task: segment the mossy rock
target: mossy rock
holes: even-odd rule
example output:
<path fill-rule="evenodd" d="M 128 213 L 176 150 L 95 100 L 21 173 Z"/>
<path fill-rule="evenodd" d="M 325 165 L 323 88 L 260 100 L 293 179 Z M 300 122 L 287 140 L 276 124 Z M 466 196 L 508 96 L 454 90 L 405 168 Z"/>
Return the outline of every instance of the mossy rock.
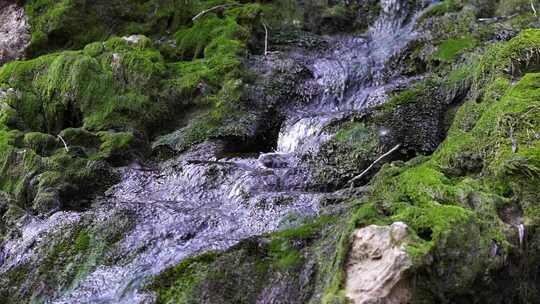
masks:
<path fill-rule="evenodd" d="M 124 210 L 118 210 L 110 214 L 108 218 L 96 221 L 90 213 L 70 222 L 62 224 L 62 230 L 44 232 L 33 246 L 35 258 L 22 261 L 10 269 L 0 279 L 0 299 L 7 298 L 17 303 L 43 302 L 61 295 L 75 286 L 96 267 L 122 258 L 119 254 L 118 243 L 133 227 L 134 214 L 130 211 Z M 19 288 L 10 288 L 15 285 Z"/>
<path fill-rule="evenodd" d="M 103 41 L 114 35 L 129 35 L 134 34 L 161 35 L 168 31 L 172 32 L 189 22 L 190 18 L 206 7 L 208 1 L 192 1 L 188 3 L 178 0 L 154 1 L 125 1 L 121 0 L 105 1 L 65 0 L 60 1 L 42 0 L 25 1 L 24 7 L 31 26 L 31 43 L 26 52 L 31 56 L 41 55 L 52 50 L 69 48 L 74 49 L 83 48 L 86 44 L 96 41 Z"/>
<path fill-rule="evenodd" d="M 506 303 L 518 300 L 527 302 L 538 291 L 533 284 L 516 282 L 534 281 L 530 272 L 525 279 L 516 270 L 520 262 L 520 245 L 515 236 L 517 223 L 524 223 L 527 229 L 536 229 L 538 195 L 530 190 L 539 185 L 538 164 L 538 138 L 530 135 L 540 127 L 537 112 L 539 82 L 538 67 L 533 58 L 527 55 L 536 53 L 540 47 L 537 40 L 540 36 L 540 30 L 528 30 L 510 41 L 492 46 L 478 62 L 470 76 L 473 80 L 484 85 L 479 98 L 474 86 L 464 104 L 457 112 L 447 137 L 431 156 L 418 158 L 403 164 L 386 164 L 372 182 L 370 194 L 363 198 L 363 207 L 359 208 L 353 217 L 353 227 L 374 223 L 404 221 L 416 234 L 417 240 L 408 246 L 408 253 L 413 257 L 416 282 L 415 301 L 426 303 L 437 301 L 481 301 L 493 293 L 501 295 L 495 303 Z M 535 270 L 540 261 L 536 254 L 531 253 L 526 263 Z M 511 213 L 500 211 L 514 203 L 514 209 L 524 211 Z M 518 292 L 519 288 L 526 288 L 527 293 Z M 478 165 L 470 166 L 471 157 Z M 513 86 L 510 81 L 518 79 Z M 401 106 L 409 104 L 400 101 Z"/>
<path fill-rule="evenodd" d="M 42 156 L 50 156 L 54 151 L 60 147 L 60 144 L 58 139 L 51 135 L 38 132 L 30 132 L 25 134 L 23 140 L 25 148 L 26 147 L 33 150 L 37 153 Z"/>
<path fill-rule="evenodd" d="M 0 85 L 2 104 L 0 115 L 0 158 L 11 160 L 23 152 L 33 156 L 31 164 L 23 165 L 20 160 L 4 163 L 4 181 L 0 180 L 0 188 L 15 195 L 24 206 L 30 206 L 34 196 L 40 195 L 38 206 L 52 205 L 55 194 L 62 200 L 81 192 L 79 182 L 90 181 L 94 168 L 106 176 L 105 181 L 114 181 L 113 174 L 104 167 L 125 165 L 134 159 L 146 157 L 149 153 L 150 140 L 174 130 L 170 145 L 184 149 L 209 138 L 250 136 L 256 123 L 255 115 L 247 110 L 244 97 L 243 69 L 240 61 L 255 24 L 260 25 L 263 10 L 272 9 L 260 3 L 246 3 L 225 7 L 222 11 L 210 12 L 192 22 L 191 16 L 214 5 L 213 1 L 195 1 L 187 5 L 182 1 L 152 1 L 143 3 L 115 1 L 108 3 L 67 0 L 56 2 L 36 0 L 24 3 L 33 29 L 29 54 L 36 55 L 57 48 L 81 48 L 90 41 L 82 50 L 63 51 L 41 56 L 30 60 L 9 63 L 0 69 Z M 178 45 L 174 53 L 161 54 L 162 44 L 141 34 L 160 33 L 169 30 L 169 38 L 177 37 Z M 194 110 L 205 114 L 187 125 L 178 125 L 179 118 Z M 107 183 L 93 183 L 92 190 L 104 189 Z M 103 29 L 114 19 L 115 23 L 110 32 Z M 125 37 L 108 37 L 114 33 L 131 34 Z M 110 12 L 102 9 L 104 5 L 113 8 Z M 120 16 L 118 21 L 110 16 Z"/>
<path fill-rule="evenodd" d="M 136 141 L 135 136 L 129 132 L 121 132 L 117 133 L 113 132 L 104 131 L 96 133 L 101 141 L 99 152 L 94 157 L 98 159 L 103 159 L 113 164 L 118 165 L 126 164 L 137 155 L 137 150 L 139 150 L 138 145 L 145 144 Z"/>
<path fill-rule="evenodd" d="M 79 147 L 83 149 L 87 155 L 91 155 L 97 152 L 101 144 L 99 136 L 82 128 L 68 128 L 61 131 L 58 135 L 65 141 L 67 146 L 72 148 Z"/>
<path fill-rule="evenodd" d="M 319 220 L 310 221 L 300 226 L 264 236 L 245 240 L 223 253 L 208 253 L 186 259 L 177 265 L 160 273 L 146 289 L 157 293 L 157 303 L 252 303 L 271 292 L 275 301 L 299 304 L 309 302 L 315 292 L 315 280 L 324 287 L 325 276 L 317 273 L 319 269 L 323 272 L 333 270 L 329 269 L 322 270 L 325 266 L 330 267 L 332 261 L 327 259 L 327 254 L 335 249 L 336 217 L 323 217 Z"/>

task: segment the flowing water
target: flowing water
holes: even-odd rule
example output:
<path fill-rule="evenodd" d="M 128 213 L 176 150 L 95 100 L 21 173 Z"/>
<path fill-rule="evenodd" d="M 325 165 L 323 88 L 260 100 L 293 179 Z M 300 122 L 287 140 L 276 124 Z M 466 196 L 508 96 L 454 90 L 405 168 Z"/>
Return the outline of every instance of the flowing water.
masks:
<path fill-rule="evenodd" d="M 518 228 L 518 232 L 519 242 L 520 248 L 522 248 L 524 243 L 525 237 L 525 228 L 524 224 L 520 224 L 516 227 Z"/>
<path fill-rule="evenodd" d="M 126 258 L 113 266 L 100 265 L 69 291 L 51 303 L 153 303 L 152 295 L 142 292 L 141 288 L 150 277 L 190 256 L 206 251 L 227 249 L 243 239 L 286 227 L 291 219 L 317 216 L 319 209 L 319 201 L 325 194 L 305 192 L 310 173 L 302 168 L 300 156 L 306 153 L 316 153 L 319 146 L 333 135 L 322 131 L 328 123 L 371 104 L 380 102 L 388 89 L 407 81 L 394 75 L 385 64 L 387 60 L 404 48 L 415 35 L 413 28 L 414 21 L 407 7 L 408 0 L 381 0 L 382 10 L 381 15 L 364 37 L 330 37 L 332 49 L 315 59 L 311 69 L 323 93 L 307 105 L 289 110 L 280 133 L 276 152 L 263 154 L 258 158 L 221 158 L 211 144 L 200 146 L 175 159 L 162 163 L 156 168 L 145 170 L 138 168 L 126 169 L 121 182 L 109 190 L 103 198 L 84 214 L 98 221 L 107 219 L 117 210 L 129 210 L 135 214 L 135 226 L 120 242 L 120 255 Z M 79 221 L 83 214 L 75 212 L 59 212 L 44 220 L 33 218 L 28 220 L 22 229 L 22 237 L 4 244 L 5 261 L 0 267 L 0 273 L 32 256 L 32 244 L 44 239 L 43 235 Z"/>

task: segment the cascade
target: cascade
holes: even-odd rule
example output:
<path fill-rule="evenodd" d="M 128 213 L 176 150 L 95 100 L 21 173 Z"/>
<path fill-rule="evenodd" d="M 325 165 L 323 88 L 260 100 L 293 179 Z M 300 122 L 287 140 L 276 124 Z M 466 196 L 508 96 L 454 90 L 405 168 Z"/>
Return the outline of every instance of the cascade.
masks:
<path fill-rule="evenodd" d="M 276 152 L 263 154 L 258 158 L 221 158 L 210 149 L 189 151 L 178 157 L 160 164 L 155 170 L 126 169 L 120 183 L 112 187 L 90 210 L 82 212 L 59 212 L 46 219 L 33 218 L 25 224 L 22 238 L 10 241 L 5 245 L 1 269 L 13 267 L 31 255 L 32 244 L 48 231 L 58 231 L 84 217 L 91 218 L 98 223 L 119 212 L 128 211 L 134 214 L 134 227 L 121 241 L 118 250 L 122 259 L 113 265 L 97 265 L 96 269 L 83 277 L 76 285 L 52 302 L 57 304 L 90 303 L 150 303 L 153 297 L 141 289 L 149 278 L 189 257 L 208 251 L 222 251 L 247 238 L 280 229 L 286 216 L 313 217 L 319 213 L 319 201 L 324 194 L 304 191 L 310 173 L 300 169 L 301 156 L 307 153 L 316 153 L 320 145 L 333 136 L 324 129 L 329 123 L 373 103 L 378 103 L 386 91 L 408 80 L 393 74 L 385 63 L 415 37 L 414 18 L 409 11 L 408 0 L 381 0 L 382 13 L 364 37 L 348 36 L 327 38 L 333 47 L 316 58 L 310 68 L 322 93 L 307 104 L 289 110 L 280 132 Z"/>
<path fill-rule="evenodd" d="M 519 224 L 517 227 L 518 230 L 519 242 L 520 247 L 523 247 L 525 236 L 525 228 L 524 224 Z"/>

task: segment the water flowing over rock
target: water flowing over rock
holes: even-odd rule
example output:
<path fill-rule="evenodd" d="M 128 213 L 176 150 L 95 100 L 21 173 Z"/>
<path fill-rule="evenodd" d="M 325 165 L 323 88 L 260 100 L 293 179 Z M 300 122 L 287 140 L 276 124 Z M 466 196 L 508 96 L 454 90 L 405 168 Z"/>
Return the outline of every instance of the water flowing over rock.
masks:
<path fill-rule="evenodd" d="M 323 93 L 300 105 L 288 109 L 277 143 L 277 153 L 263 154 L 259 157 L 225 157 L 218 144 L 204 143 L 175 158 L 153 168 L 137 167 L 125 168 L 121 183 L 113 187 L 86 212 L 60 212 L 46 219 L 33 219 L 27 224 L 23 238 L 11 240 L 4 248 L 6 258 L 0 272 L 16 267 L 37 248 L 46 245 L 52 231 L 67 230 L 81 218 L 89 218 L 94 225 L 124 211 L 134 215 L 133 224 L 119 242 L 114 255 L 117 259 L 113 265 L 96 265 L 95 269 L 81 277 L 67 292 L 55 295 L 54 304 L 90 303 L 151 303 L 154 297 L 142 289 L 149 278 L 189 257 L 208 251 L 224 251 L 244 239 L 280 229 L 282 223 L 287 217 L 308 218 L 318 215 L 320 202 L 325 194 L 309 192 L 307 185 L 312 177 L 301 161 L 303 155 L 317 152 L 319 146 L 333 135 L 324 130 L 330 123 L 370 104 L 384 102 L 386 91 L 410 80 L 391 73 L 384 64 L 416 36 L 413 30 L 415 12 L 408 7 L 408 1 L 384 1 L 380 2 L 384 11 L 365 37 L 347 36 L 327 38 L 332 46 L 322 53 L 308 54 L 310 64 L 307 68 L 312 72 L 318 91 Z M 357 233 L 359 241 L 354 252 L 349 276 L 352 286 L 367 283 L 368 278 L 357 273 L 359 269 L 368 269 L 370 275 L 388 266 L 387 275 L 400 275 L 408 264 L 401 249 L 395 248 L 388 235 L 400 241 L 407 229 L 396 223 L 390 228 L 370 228 Z M 404 290 L 390 290 L 399 283 L 374 280 L 371 284 L 370 297 L 388 298 L 408 296 Z M 382 253 L 371 252 L 370 260 L 354 266 L 367 247 Z M 365 303 L 363 296 L 354 287 L 350 297 L 359 299 L 356 303 Z M 366 233 L 378 243 L 372 244 L 363 239 Z M 132 36 L 124 39 L 135 43 L 139 36 Z"/>
<path fill-rule="evenodd" d="M 76 290 L 53 303 L 146 303 L 151 296 L 139 293 L 139 287 L 146 278 L 178 263 L 184 258 L 206 251 L 217 251 L 226 249 L 243 239 L 277 229 L 285 216 L 313 216 L 317 214 L 319 195 L 302 192 L 300 176 L 294 176 L 285 168 L 267 169 L 256 160 L 222 159 L 213 161 L 199 160 L 200 155 L 189 154 L 165 164 L 154 170 L 130 169 L 124 176 L 124 180 L 108 192 L 109 197 L 97 211 L 90 211 L 97 217 L 105 217 L 116 208 L 128 208 L 136 211 L 136 225 L 121 242 L 121 251 L 127 256 L 134 252 L 138 253 L 123 266 L 100 267 L 81 282 Z M 205 155 L 204 159 L 213 159 L 212 155 Z"/>
<path fill-rule="evenodd" d="M 347 275 L 346 286 L 347 297 L 355 304 L 381 303 L 390 304 L 401 304 L 408 303 L 411 297 L 410 285 L 404 276 L 405 271 L 411 267 L 412 263 L 405 250 L 408 225 L 397 221 L 390 226 L 369 226 L 355 231 L 346 271 Z"/>
<path fill-rule="evenodd" d="M 519 243 L 520 247 L 522 247 L 524 243 L 526 234 L 525 227 L 523 224 L 520 224 L 517 226 L 518 230 Z"/>
<path fill-rule="evenodd" d="M 0 0 L 0 66 L 5 63 L 12 60 L 21 59 L 24 57 L 24 52 L 30 41 L 30 34 L 28 21 L 23 8 L 11 0 Z"/>
<path fill-rule="evenodd" d="M 277 150 L 281 152 L 289 152 L 294 151 L 308 153 L 316 152 L 322 143 L 330 139 L 331 135 L 324 132 L 324 127 L 351 112 L 360 110 L 366 107 L 380 104 L 384 102 L 387 92 L 412 80 L 396 74 L 386 64 L 391 57 L 399 53 L 412 40 L 418 35 L 414 30 L 415 21 L 419 13 L 406 1 L 391 0 L 393 1 L 381 1 L 382 12 L 363 37 L 351 36 L 329 38 L 328 44 L 332 46 L 326 54 L 318 54 L 314 56 L 312 64 L 308 67 L 313 75 L 317 85 L 323 93 L 307 104 L 294 109 L 289 115 L 282 128 Z"/>

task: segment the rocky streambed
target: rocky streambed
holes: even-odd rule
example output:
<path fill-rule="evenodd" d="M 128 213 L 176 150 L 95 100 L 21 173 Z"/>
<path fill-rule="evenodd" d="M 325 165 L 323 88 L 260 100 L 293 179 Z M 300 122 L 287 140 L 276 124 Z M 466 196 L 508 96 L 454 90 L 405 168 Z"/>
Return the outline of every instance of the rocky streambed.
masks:
<path fill-rule="evenodd" d="M 9 303 L 346 303 L 485 303 L 536 302 L 536 189 L 538 185 L 536 85 L 540 37 L 530 3 L 467 1 L 341 1 L 307 4 L 296 1 L 231 3 L 215 6 L 208 1 L 127 3 L 118 0 L 106 3 L 14 1 L 0 2 L 0 51 L 0 63 L 22 58 L 0 68 L 0 150 L 2 165 L 0 216 L 0 299 Z M 68 25 L 77 19 L 91 34 L 81 37 Z"/>

